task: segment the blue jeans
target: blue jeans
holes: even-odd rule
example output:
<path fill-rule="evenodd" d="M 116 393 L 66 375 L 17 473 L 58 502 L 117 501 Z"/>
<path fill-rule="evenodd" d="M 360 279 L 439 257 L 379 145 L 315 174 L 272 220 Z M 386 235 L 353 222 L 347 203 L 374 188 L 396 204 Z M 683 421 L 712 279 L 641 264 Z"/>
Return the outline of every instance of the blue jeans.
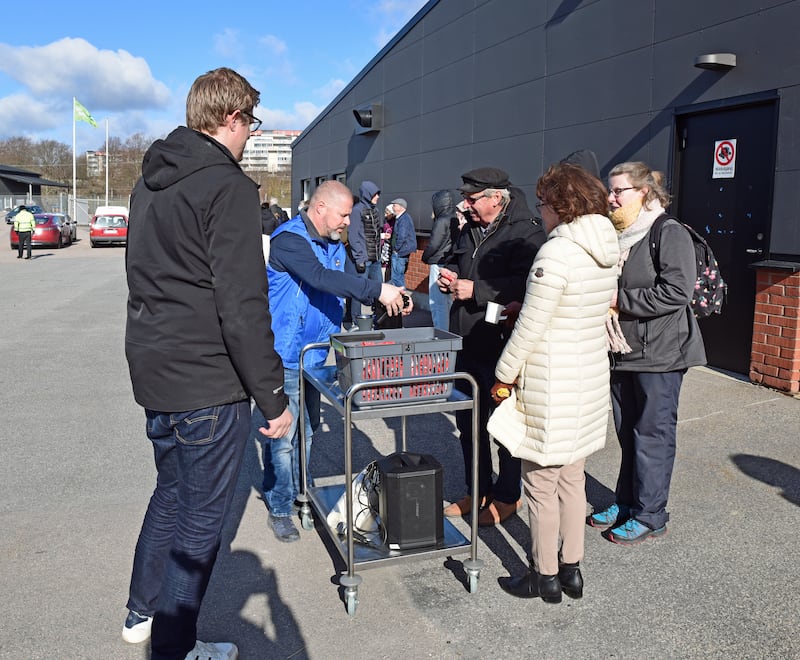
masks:
<path fill-rule="evenodd" d="M 390 283 L 399 287 L 405 287 L 405 275 L 408 265 L 409 257 L 401 257 L 396 254 L 392 254 L 390 262 L 391 273 L 390 278 Z"/>
<path fill-rule="evenodd" d="M 157 477 L 155 490 L 150 500 L 136 547 L 127 607 L 143 615 L 154 616 L 152 632 L 152 659 L 157 660 L 183 658 L 195 645 L 197 617 L 217 555 L 222 528 L 232 499 L 247 441 L 250 424 L 249 400 L 187 412 L 171 413 L 146 410 L 146 432 L 153 445 Z"/>
<path fill-rule="evenodd" d="M 299 415 L 299 370 L 284 368 L 284 390 L 289 400 L 289 406 L 293 419 L 292 426 L 286 435 L 277 439 L 270 439 L 259 433 L 258 428 L 265 425 L 265 417 L 258 407 L 254 407 L 250 433 L 264 444 L 263 453 L 264 471 L 262 487 L 265 501 L 272 516 L 289 518 L 293 512 L 293 505 L 299 492 L 300 483 L 300 432 L 298 423 Z M 306 432 L 306 465 L 307 485 L 313 485 L 308 471 L 313 431 L 319 424 L 319 393 L 315 388 L 306 385 L 306 408 L 303 414 Z"/>
<path fill-rule="evenodd" d="M 442 292 L 439 288 L 437 282 L 441 268 L 438 264 L 430 265 L 429 284 L 429 304 L 432 318 L 433 326 L 446 331 L 449 329 L 449 315 L 452 302 L 452 298 L 451 294 Z"/>

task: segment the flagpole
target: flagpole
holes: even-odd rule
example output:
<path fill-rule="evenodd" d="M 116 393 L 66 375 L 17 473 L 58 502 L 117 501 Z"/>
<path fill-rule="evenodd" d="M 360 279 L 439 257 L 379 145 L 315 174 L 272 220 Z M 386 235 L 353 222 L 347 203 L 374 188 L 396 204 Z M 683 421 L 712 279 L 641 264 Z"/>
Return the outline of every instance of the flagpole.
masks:
<path fill-rule="evenodd" d="M 73 110 L 72 108 L 73 120 L 72 122 L 73 126 L 72 134 L 73 170 L 73 221 L 77 223 L 78 222 L 77 211 L 76 188 L 76 131 L 75 108 L 76 97 L 73 97 Z"/>
<path fill-rule="evenodd" d="M 109 200 L 108 191 L 109 193 L 109 169 L 108 171 L 109 163 L 108 145 L 109 139 L 109 122 L 106 118 L 106 130 L 105 153 L 106 162 L 105 173 L 105 205 L 108 206 Z"/>

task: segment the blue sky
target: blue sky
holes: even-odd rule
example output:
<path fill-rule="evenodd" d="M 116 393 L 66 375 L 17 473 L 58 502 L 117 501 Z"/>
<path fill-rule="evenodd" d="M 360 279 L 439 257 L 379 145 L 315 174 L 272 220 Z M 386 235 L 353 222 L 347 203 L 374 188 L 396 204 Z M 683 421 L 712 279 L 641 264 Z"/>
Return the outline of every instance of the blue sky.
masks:
<path fill-rule="evenodd" d="M 268 0 L 264 2 L 223 4 L 199 0 L 193 3 L 145 0 L 134 2 L 80 3 L 46 0 L 35 3 L 35 18 L 17 30 L 9 23 L 0 38 L 0 138 L 23 136 L 72 144 L 72 96 L 88 109 L 100 128 L 77 122 L 76 151 L 103 147 L 107 118 L 110 136 L 124 139 L 136 133 L 158 138 L 185 121 L 185 96 L 195 77 L 218 66 L 230 66 L 245 76 L 262 95 L 255 114 L 264 121 L 264 128 L 303 129 L 406 23 L 427 0 Z"/>

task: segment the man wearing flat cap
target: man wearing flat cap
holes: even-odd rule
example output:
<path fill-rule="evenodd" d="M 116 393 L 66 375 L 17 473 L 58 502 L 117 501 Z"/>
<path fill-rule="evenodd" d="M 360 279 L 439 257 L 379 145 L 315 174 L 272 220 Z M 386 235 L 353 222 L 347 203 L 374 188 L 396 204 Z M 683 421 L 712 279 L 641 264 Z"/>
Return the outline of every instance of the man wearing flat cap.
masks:
<path fill-rule="evenodd" d="M 486 427 L 487 418 L 494 407 L 491 396 L 495 366 L 506 342 L 508 330 L 501 324 L 491 324 L 484 319 L 488 302 L 495 302 L 503 306 L 524 299 L 527 277 L 537 251 L 546 240 L 546 234 L 528 207 L 524 192 L 512 185 L 506 172 L 496 167 L 481 167 L 463 174 L 460 192 L 470 216 L 460 231 L 452 255 L 443 262 L 438 283 L 441 290 L 449 292 L 454 298 L 450 313 L 450 331 L 463 336 L 463 348 L 457 355 L 456 370 L 469 372 L 479 384 L 478 494 L 471 493 L 472 437 L 471 411 L 456 411 L 456 421 L 460 434 L 468 495 L 444 508 L 450 517 L 469 514 L 474 503 L 482 507 L 478 521 L 481 526 L 491 526 L 503 521 L 516 512 L 520 503 L 520 462 L 502 446 L 498 445 L 499 467 L 497 479 L 493 482 L 490 439 Z"/>
<path fill-rule="evenodd" d="M 407 270 L 410 256 L 417 248 L 416 235 L 413 220 L 407 210 L 407 201 L 402 198 L 397 198 L 390 203 L 395 217 L 395 222 L 391 238 L 390 267 L 390 281 L 394 286 L 405 287 L 405 274 Z"/>

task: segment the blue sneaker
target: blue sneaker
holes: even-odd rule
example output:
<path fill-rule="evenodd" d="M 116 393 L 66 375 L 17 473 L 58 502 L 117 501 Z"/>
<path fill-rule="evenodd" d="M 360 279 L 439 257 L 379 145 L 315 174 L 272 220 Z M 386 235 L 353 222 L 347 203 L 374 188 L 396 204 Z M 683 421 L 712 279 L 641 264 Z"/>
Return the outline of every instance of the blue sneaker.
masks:
<path fill-rule="evenodd" d="M 611 530 L 608 534 L 608 539 L 615 543 L 625 545 L 633 545 L 641 542 L 650 537 L 658 537 L 663 535 L 667 532 L 666 524 L 658 529 L 654 530 L 635 519 L 630 519 L 622 525 Z"/>
<path fill-rule="evenodd" d="M 603 529 L 611 527 L 626 520 L 630 514 L 630 508 L 626 505 L 619 505 L 615 503 L 603 511 L 592 514 L 589 518 L 589 524 L 594 527 Z"/>

